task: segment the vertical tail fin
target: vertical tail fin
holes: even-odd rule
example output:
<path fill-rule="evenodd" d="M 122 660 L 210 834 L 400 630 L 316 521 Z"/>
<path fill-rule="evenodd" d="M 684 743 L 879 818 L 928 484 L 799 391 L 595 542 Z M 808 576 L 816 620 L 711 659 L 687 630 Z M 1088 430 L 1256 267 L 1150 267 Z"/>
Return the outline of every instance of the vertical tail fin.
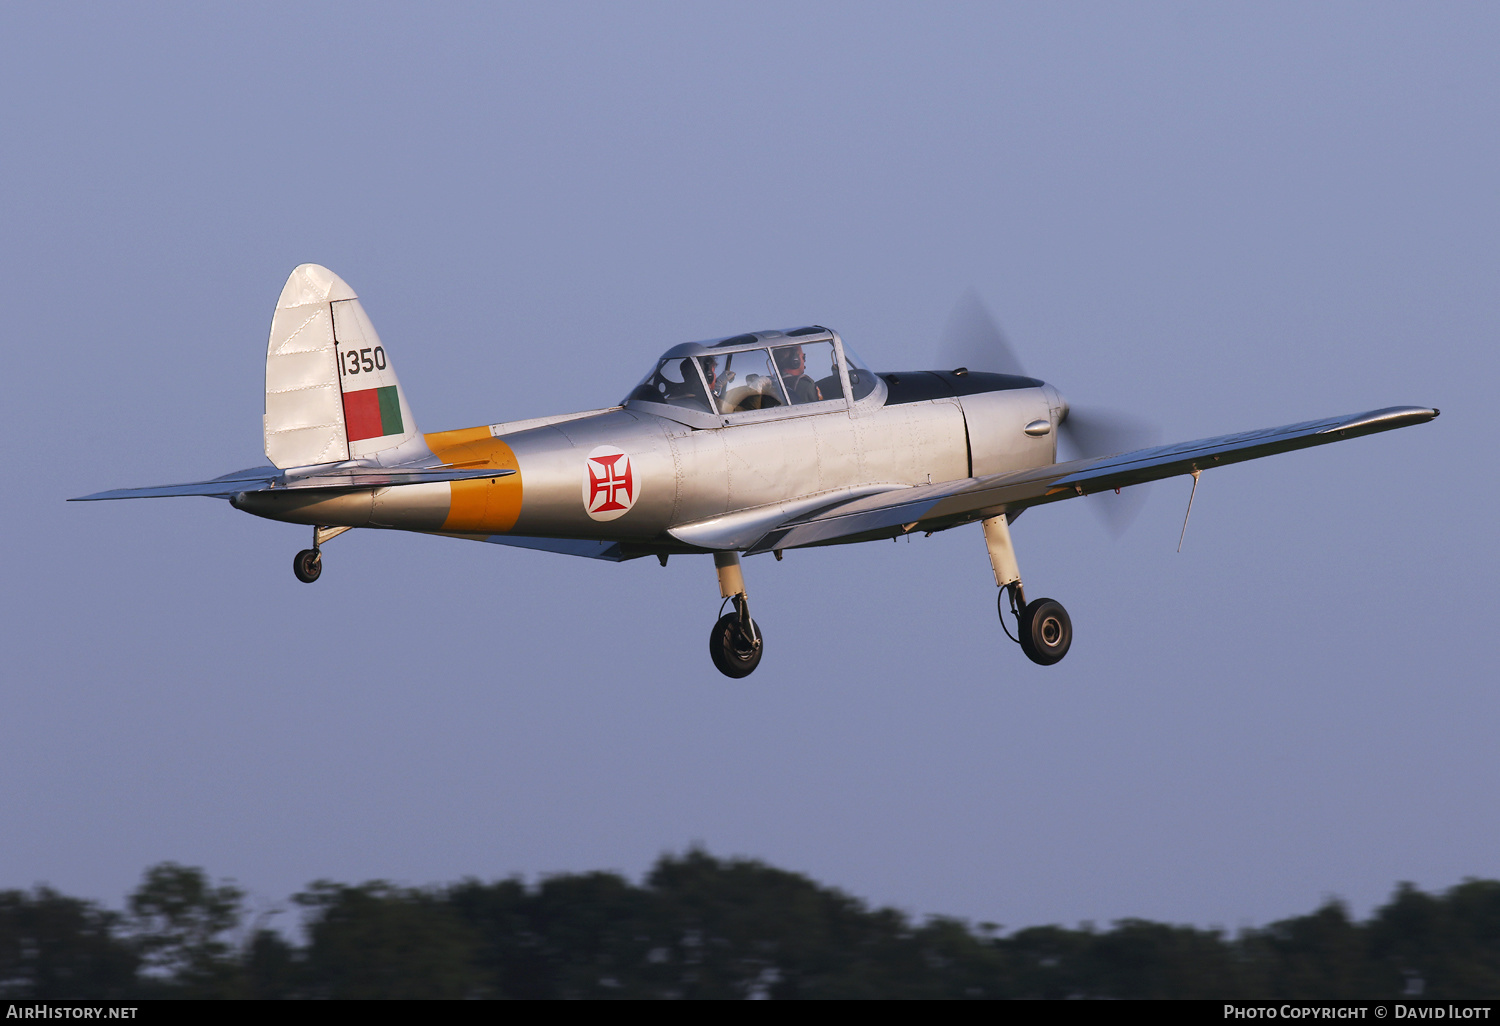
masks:
<path fill-rule="evenodd" d="M 267 353 L 264 428 L 265 454 L 276 467 L 287 468 L 354 460 L 393 465 L 428 454 L 387 353 L 354 291 L 332 271 L 315 264 L 304 264 L 293 270 L 279 298 L 273 319 Z"/>

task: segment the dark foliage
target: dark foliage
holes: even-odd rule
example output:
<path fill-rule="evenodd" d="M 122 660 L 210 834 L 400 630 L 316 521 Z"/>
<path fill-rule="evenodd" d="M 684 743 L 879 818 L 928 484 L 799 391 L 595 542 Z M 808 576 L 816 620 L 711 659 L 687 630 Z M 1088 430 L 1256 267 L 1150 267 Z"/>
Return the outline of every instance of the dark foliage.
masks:
<path fill-rule="evenodd" d="M 90 902 L 65 897 L 43 886 L 30 893 L 15 891 L 0 892 L 0 998 L 44 997 L 64 999 L 126 997 L 136 992 L 140 960 L 133 948 L 117 936 L 121 917 Z"/>
<path fill-rule="evenodd" d="M 447 887 L 407 888 L 376 881 L 355 886 L 319 881 L 293 899 L 305 910 L 305 944 L 295 945 L 260 921 L 247 925 L 243 893 L 230 882 L 212 883 L 201 870 L 169 863 L 150 868 L 122 914 L 49 890 L 0 892 L 0 998 L 168 997 L 273 998 L 1357 998 L 1389 997 L 1494 998 L 1500 995 L 1500 881 L 1471 880 L 1435 896 L 1404 883 L 1366 923 L 1355 922 L 1340 902 L 1239 935 L 1128 919 L 1105 931 L 1045 926 L 1001 936 L 993 926 L 937 917 L 918 923 L 797 875 L 752 860 L 721 860 L 696 850 L 662 858 L 639 886 L 613 873 L 564 874 L 536 882 L 467 880 Z"/>

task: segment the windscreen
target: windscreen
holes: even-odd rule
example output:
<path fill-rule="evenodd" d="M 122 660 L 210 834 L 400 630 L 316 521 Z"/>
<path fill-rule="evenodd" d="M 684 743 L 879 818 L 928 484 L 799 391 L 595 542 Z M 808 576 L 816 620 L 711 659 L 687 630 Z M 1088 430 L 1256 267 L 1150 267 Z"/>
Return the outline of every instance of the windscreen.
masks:
<path fill-rule="evenodd" d="M 868 369 L 866 364 L 853 353 L 846 343 L 843 350 L 852 392 L 852 398 L 857 401 L 869 395 L 874 389 L 876 385 L 876 375 Z"/>
<path fill-rule="evenodd" d="M 662 359 L 653 371 L 644 378 L 628 396 L 627 400 L 654 402 L 707 412 L 714 412 L 695 364 L 692 358 Z"/>

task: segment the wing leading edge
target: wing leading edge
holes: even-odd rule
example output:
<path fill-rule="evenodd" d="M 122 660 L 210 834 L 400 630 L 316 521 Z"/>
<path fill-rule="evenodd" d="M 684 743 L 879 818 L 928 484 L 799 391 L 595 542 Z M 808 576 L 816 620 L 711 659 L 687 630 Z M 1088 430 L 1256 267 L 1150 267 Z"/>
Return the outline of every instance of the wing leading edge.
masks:
<path fill-rule="evenodd" d="M 1365 435 L 1426 422 L 1440 415 L 1437 409 L 1403 406 L 1138 450 L 1113 456 L 1065 462 L 1029 470 L 902 489 L 898 497 L 888 493 L 857 499 L 812 515 L 794 518 L 773 529 L 747 550 L 749 554 L 782 549 L 890 536 L 893 529 L 933 531 L 1005 512 L 1012 515 L 1033 506 Z"/>

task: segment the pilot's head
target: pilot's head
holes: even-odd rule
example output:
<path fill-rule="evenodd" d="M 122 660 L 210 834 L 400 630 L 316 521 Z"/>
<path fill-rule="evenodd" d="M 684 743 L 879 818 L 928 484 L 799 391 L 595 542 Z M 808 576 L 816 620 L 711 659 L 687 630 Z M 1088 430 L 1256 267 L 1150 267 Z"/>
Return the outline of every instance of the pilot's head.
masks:
<path fill-rule="evenodd" d="M 784 375 L 801 375 L 805 369 L 805 356 L 801 345 L 780 348 L 775 351 L 776 364 Z"/>
<path fill-rule="evenodd" d="M 717 384 L 717 358 L 713 356 L 700 357 L 700 365 L 708 386 L 711 391 L 715 389 Z"/>

